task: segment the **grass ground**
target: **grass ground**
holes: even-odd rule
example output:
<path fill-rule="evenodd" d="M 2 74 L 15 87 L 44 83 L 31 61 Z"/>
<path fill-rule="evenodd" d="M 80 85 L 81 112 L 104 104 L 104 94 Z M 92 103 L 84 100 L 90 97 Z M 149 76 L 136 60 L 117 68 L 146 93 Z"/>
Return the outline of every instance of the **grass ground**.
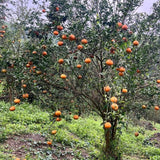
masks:
<path fill-rule="evenodd" d="M 59 122 L 52 123 L 50 120 L 50 115 L 49 110 L 47 111 L 37 106 L 32 105 L 25 103 L 18 106 L 14 112 L 9 111 L 10 103 L 0 102 L 0 160 L 12 160 L 18 157 L 22 159 L 26 158 L 28 160 L 36 159 L 37 160 L 66 159 L 74 160 L 83 159 L 87 160 L 101 159 L 100 154 L 100 148 L 102 147 L 103 137 L 103 129 L 101 125 L 101 119 L 96 116 L 84 117 L 77 120 L 72 119 L 71 122 L 63 119 Z M 153 146 L 151 144 L 148 140 L 153 134 L 160 132 L 160 124 L 156 124 L 155 127 L 158 129 L 155 131 L 146 130 L 142 127 L 135 127 L 130 124 L 127 130 L 124 127 L 120 140 L 121 140 L 120 147 L 119 147 L 123 155 L 123 160 L 144 160 L 142 159 L 160 160 L 160 149 Z M 51 130 L 57 130 L 57 135 L 51 135 Z M 52 140 L 52 145 L 51 147 L 47 145 L 47 140 Z M 133 136 L 135 131 L 137 131 L 141 134 L 137 137 Z"/>

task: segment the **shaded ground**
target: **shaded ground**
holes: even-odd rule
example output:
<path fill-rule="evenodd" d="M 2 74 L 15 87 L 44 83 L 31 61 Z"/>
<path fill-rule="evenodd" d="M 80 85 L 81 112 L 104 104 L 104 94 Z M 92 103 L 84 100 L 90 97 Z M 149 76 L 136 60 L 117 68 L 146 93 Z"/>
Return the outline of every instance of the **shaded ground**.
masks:
<path fill-rule="evenodd" d="M 147 121 L 139 121 L 138 125 L 143 127 L 147 130 L 151 130 L 151 131 L 155 130 L 155 127 L 152 125 L 153 124 Z"/>
<path fill-rule="evenodd" d="M 160 133 L 156 133 L 154 134 L 153 135 L 150 139 L 149 137 L 149 141 L 154 145 L 154 147 L 160 148 Z"/>
<path fill-rule="evenodd" d="M 48 146 L 46 142 L 47 142 L 46 138 L 41 135 L 37 134 L 28 134 L 24 135 L 16 135 L 11 137 L 7 139 L 4 145 L 6 150 L 5 151 L 4 153 L 9 153 L 19 158 L 25 158 L 26 156 L 31 158 L 35 159 L 39 158 L 40 159 L 47 156 L 50 157 L 55 160 L 63 160 L 61 159 L 69 160 L 73 159 L 76 157 L 79 159 L 77 156 L 80 156 L 84 158 L 84 159 L 88 159 L 89 158 L 89 154 L 83 149 L 79 149 L 75 151 L 70 147 L 63 146 L 62 144 L 53 142 L 52 146 Z"/>

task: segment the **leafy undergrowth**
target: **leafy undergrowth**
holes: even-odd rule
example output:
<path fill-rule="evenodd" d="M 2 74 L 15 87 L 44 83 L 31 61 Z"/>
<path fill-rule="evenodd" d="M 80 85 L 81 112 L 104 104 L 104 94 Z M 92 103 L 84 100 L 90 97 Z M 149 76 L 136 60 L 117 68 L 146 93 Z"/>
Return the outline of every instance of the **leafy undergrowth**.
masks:
<path fill-rule="evenodd" d="M 50 120 L 50 111 L 42 109 L 40 107 L 32 105 L 25 103 L 18 106 L 14 112 L 9 111 L 10 103 L 0 102 L 0 160 L 12 160 L 16 157 L 23 159 L 25 158 L 28 160 L 36 159 L 37 160 L 67 159 L 71 160 L 78 159 L 92 160 L 97 159 L 103 160 L 100 155 L 101 155 L 100 148 L 102 148 L 103 142 L 103 127 L 100 125 L 102 121 L 99 117 L 95 116 L 86 117 L 82 117 L 77 120 L 72 119 L 71 121 L 67 121 L 63 119 L 59 122 L 52 123 Z M 150 138 L 154 135 L 159 135 L 160 129 L 160 125 L 156 123 L 155 128 L 158 129 L 154 131 L 146 130 L 142 127 L 137 127 L 130 125 L 127 129 L 123 128 L 119 149 L 120 149 L 123 155 L 123 160 L 130 160 L 147 159 L 156 160 L 160 159 L 160 149 L 155 147 L 157 143 L 155 142 L 160 140 L 157 138 Z M 51 135 L 51 130 L 57 130 L 57 135 Z M 48 146 L 46 142 L 52 139 L 52 146 Z M 137 131 L 140 133 L 138 137 L 135 137 L 133 133 Z M 70 115 L 71 117 L 74 115 Z"/>

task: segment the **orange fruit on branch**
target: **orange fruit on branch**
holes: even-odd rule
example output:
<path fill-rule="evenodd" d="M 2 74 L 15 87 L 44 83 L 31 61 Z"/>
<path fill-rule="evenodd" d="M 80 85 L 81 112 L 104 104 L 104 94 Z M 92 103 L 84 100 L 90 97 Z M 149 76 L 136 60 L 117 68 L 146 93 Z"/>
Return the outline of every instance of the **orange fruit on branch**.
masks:
<path fill-rule="evenodd" d="M 127 48 L 126 51 L 127 53 L 131 53 L 132 52 L 131 48 Z"/>
<path fill-rule="evenodd" d="M 56 7 L 56 11 L 59 11 L 59 7 Z"/>
<path fill-rule="evenodd" d="M 67 39 L 67 36 L 66 35 L 62 35 L 62 39 Z"/>
<path fill-rule="evenodd" d="M 55 116 L 57 116 L 57 117 L 61 115 L 61 110 L 60 112 L 59 110 L 55 112 Z"/>
<path fill-rule="evenodd" d="M 104 89 L 105 92 L 108 92 L 112 89 L 108 86 L 105 86 Z"/>
<path fill-rule="evenodd" d="M 83 44 L 87 44 L 88 43 L 87 39 L 82 39 L 81 42 Z"/>
<path fill-rule="evenodd" d="M 110 122 L 106 122 L 104 125 L 104 128 L 107 129 L 111 128 L 111 123 Z"/>
<path fill-rule="evenodd" d="M 20 99 L 16 99 L 15 98 L 14 103 L 19 104 L 20 103 Z"/>
<path fill-rule="evenodd" d="M 72 41 L 76 39 L 75 35 L 71 34 L 70 36 L 69 34 L 69 40 Z"/>
<path fill-rule="evenodd" d="M 60 33 L 58 31 L 54 31 L 53 33 L 54 35 L 58 35 Z"/>
<path fill-rule="evenodd" d="M 128 28 L 128 26 L 127 25 L 123 25 L 122 28 L 123 30 L 127 30 Z"/>
<path fill-rule="evenodd" d="M 78 115 L 74 115 L 73 117 L 75 120 L 79 119 L 79 116 Z"/>
<path fill-rule="evenodd" d="M 79 79 L 82 79 L 82 76 L 80 75 L 79 74 L 77 78 Z"/>
<path fill-rule="evenodd" d="M 6 69 L 2 69 L 1 71 L 2 73 L 6 73 L 8 71 Z"/>
<path fill-rule="evenodd" d="M 63 79 L 66 79 L 67 76 L 65 74 L 61 74 L 61 76 L 59 76 Z"/>
<path fill-rule="evenodd" d="M 122 27 L 122 23 L 120 22 L 117 23 L 118 27 Z"/>
<path fill-rule="evenodd" d="M 37 54 L 37 52 L 35 51 L 32 52 L 33 54 Z"/>
<path fill-rule="evenodd" d="M 118 110 L 118 105 L 115 103 L 114 102 L 111 106 L 112 109 L 116 111 Z"/>
<path fill-rule="evenodd" d="M 60 24 L 59 26 L 58 24 L 57 29 L 61 31 L 62 29 L 63 31 L 63 28 Z"/>
<path fill-rule="evenodd" d="M 117 98 L 115 97 L 111 97 L 110 101 L 114 103 L 117 103 Z"/>
<path fill-rule="evenodd" d="M 46 56 L 47 54 L 46 50 L 45 52 L 44 50 L 42 53 L 43 56 Z"/>
<path fill-rule="evenodd" d="M 110 66 L 113 65 L 113 61 L 110 59 L 109 58 L 106 62 L 106 64 Z"/>
<path fill-rule="evenodd" d="M 63 64 L 64 62 L 64 60 L 63 59 L 59 59 L 58 62 L 59 64 Z"/>
<path fill-rule="evenodd" d="M 127 89 L 122 89 L 123 94 L 124 93 L 127 93 L 128 92 Z"/>
<path fill-rule="evenodd" d="M 77 48 L 78 49 L 80 50 L 84 48 L 83 47 L 82 45 L 78 45 Z"/>
<path fill-rule="evenodd" d="M 159 110 L 159 107 L 157 106 L 156 105 L 154 109 L 156 110 Z"/>
<path fill-rule="evenodd" d="M 146 105 L 142 105 L 142 108 L 145 109 L 146 109 Z"/>
<path fill-rule="evenodd" d="M 79 64 L 78 63 L 77 68 L 81 68 L 83 66 Z"/>
<path fill-rule="evenodd" d="M 138 68 L 136 72 L 139 73 L 140 73 L 140 70 Z"/>
<path fill-rule="evenodd" d="M 57 44 L 60 46 L 64 45 L 63 44 L 63 41 L 59 41 Z"/>
<path fill-rule="evenodd" d="M 138 46 L 139 44 L 139 43 L 136 39 L 133 43 L 134 46 Z"/>
<path fill-rule="evenodd" d="M 52 141 L 47 141 L 48 146 L 49 145 L 52 145 Z"/>
<path fill-rule="evenodd" d="M 125 74 L 123 72 L 119 72 L 119 76 L 123 76 Z"/>
<path fill-rule="evenodd" d="M 158 79 L 157 81 L 158 85 L 160 83 L 160 79 Z"/>
<path fill-rule="evenodd" d="M 121 72 L 125 72 L 125 68 L 124 67 L 120 67 L 119 70 Z"/>
<path fill-rule="evenodd" d="M 57 116 L 56 121 L 61 121 L 62 119 L 58 117 Z"/>
<path fill-rule="evenodd" d="M 85 63 L 89 64 L 90 62 L 91 64 L 91 59 L 90 58 L 86 58 L 85 61 Z"/>

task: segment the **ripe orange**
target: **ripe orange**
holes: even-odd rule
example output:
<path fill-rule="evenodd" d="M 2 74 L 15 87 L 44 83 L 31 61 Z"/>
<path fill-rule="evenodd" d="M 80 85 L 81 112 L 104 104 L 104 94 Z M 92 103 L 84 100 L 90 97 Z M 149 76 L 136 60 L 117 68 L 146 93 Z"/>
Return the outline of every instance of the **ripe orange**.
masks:
<path fill-rule="evenodd" d="M 119 76 L 123 76 L 125 74 L 123 72 L 119 72 Z"/>
<path fill-rule="evenodd" d="M 81 42 L 83 44 L 87 44 L 88 43 L 87 39 L 82 39 Z"/>
<path fill-rule="evenodd" d="M 15 106 L 11 106 L 9 110 L 12 111 L 16 110 L 15 109 Z"/>
<path fill-rule="evenodd" d="M 61 121 L 62 119 L 58 117 L 57 116 L 56 121 Z"/>
<path fill-rule="evenodd" d="M 108 86 L 105 86 L 104 89 L 105 92 L 108 92 L 112 89 Z"/>
<path fill-rule="evenodd" d="M 41 11 L 44 13 L 47 11 L 44 9 Z"/>
<path fill-rule="evenodd" d="M 80 75 L 79 74 L 77 78 L 79 79 L 82 79 L 82 76 Z"/>
<path fill-rule="evenodd" d="M 56 11 L 59 11 L 59 7 L 56 7 Z"/>
<path fill-rule="evenodd" d="M 55 112 L 55 116 L 60 116 L 61 114 L 61 110 L 60 112 L 59 110 Z"/>
<path fill-rule="evenodd" d="M 122 28 L 123 30 L 127 30 L 128 28 L 128 26 L 127 25 L 123 25 Z"/>
<path fill-rule="evenodd" d="M 89 64 L 90 62 L 91 64 L 91 59 L 90 58 L 86 58 L 85 61 L 85 63 Z"/>
<path fill-rule="evenodd" d="M 119 70 L 121 72 L 125 72 L 125 68 L 124 67 L 120 67 Z"/>
<path fill-rule="evenodd" d="M 69 34 L 69 40 L 72 41 L 76 39 L 75 35 L 71 34 L 70 36 Z"/>
<path fill-rule="evenodd" d="M 27 94 L 23 94 L 22 97 L 24 98 L 28 98 L 29 96 L 29 94 L 25 93 Z"/>
<path fill-rule="evenodd" d="M 8 71 L 6 69 L 2 69 L 1 71 L 2 73 L 6 73 Z"/>
<path fill-rule="evenodd" d="M 146 109 L 146 106 L 144 105 L 141 106 L 143 107 L 141 108 Z"/>
<path fill-rule="evenodd" d="M 59 41 L 58 44 L 60 46 L 64 45 L 63 44 L 63 41 Z"/>
<path fill-rule="evenodd" d="M 32 52 L 33 54 L 37 54 L 37 52 L 35 51 Z"/>
<path fill-rule="evenodd" d="M 62 35 L 62 39 L 67 39 L 67 36 L 66 35 Z"/>
<path fill-rule="evenodd" d="M 49 145 L 52 145 L 52 141 L 47 141 L 48 146 Z"/>
<path fill-rule="evenodd" d="M 117 23 L 118 27 L 122 27 L 122 23 L 120 22 Z"/>
<path fill-rule="evenodd" d="M 160 79 L 158 79 L 157 81 L 158 85 L 160 83 Z"/>
<path fill-rule="evenodd" d="M 83 66 L 79 64 L 78 63 L 77 68 L 81 68 Z"/>
<path fill-rule="evenodd" d="M 138 46 L 139 44 L 139 43 L 136 39 L 133 43 L 134 46 Z"/>
<path fill-rule="evenodd" d="M 60 24 L 59 26 L 58 24 L 57 29 L 61 31 L 62 29 L 63 31 L 63 28 Z"/>
<path fill-rule="evenodd" d="M 117 98 L 115 97 L 111 97 L 110 101 L 114 103 L 117 103 Z"/>
<path fill-rule="evenodd" d="M 115 103 L 114 102 L 111 106 L 112 109 L 116 111 L 118 110 L 118 105 Z"/>
<path fill-rule="evenodd" d="M 78 45 L 77 48 L 78 49 L 80 50 L 84 48 L 83 47 L 82 45 Z"/>
<path fill-rule="evenodd" d="M 46 50 L 45 52 L 44 50 L 42 53 L 43 56 L 46 56 L 47 54 Z"/>
<path fill-rule="evenodd" d="M 60 33 L 58 31 L 54 31 L 53 33 L 54 35 L 58 35 Z"/>
<path fill-rule="evenodd" d="M 14 103 L 19 104 L 20 103 L 20 99 L 16 99 L 15 98 Z"/>
<path fill-rule="evenodd" d="M 59 76 L 63 79 L 66 79 L 67 76 L 65 74 L 61 74 L 61 76 Z"/>
<path fill-rule="evenodd" d="M 126 37 L 124 37 L 122 38 L 124 42 L 128 42 L 127 41 Z"/>
<path fill-rule="evenodd" d="M 111 123 L 110 122 L 106 122 L 104 125 L 104 128 L 107 129 L 111 128 Z"/>
<path fill-rule="evenodd" d="M 136 72 L 139 73 L 140 73 L 140 70 L 138 68 Z"/>
<path fill-rule="evenodd" d="M 157 106 L 156 105 L 154 109 L 156 110 L 159 110 L 159 107 Z"/>
<path fill-rule="evenodd" d="M 42 45 L 42 48 L 45 49 L 47 48 L 46 45 Z"/>
<path fill-rule="evenodd" d="M 30 64 L 26 64 L 26 67 L 29 68 L 30 66 Z"/>
<path fill-rule="evenodd" d="M 63 59 L 59 59 L 58 62 L 59 64 L 63 64 L 64 62 L 64 60 Z"/>
<path fill-rule="evenodd" d="M 127 53 L 131 53 L 132 52 L 131 48 L 127 48 L 126 51 Z"/>
<path fill-rule="evenodd" d="M 122 89 L 123 94 L 124 93 L 127 93 L 128 92 L 127 89 Z"/>
<path fill-rule="evenodd" d="M 113 61 L 110 59 L 109 58 L 106 62 L 106 64 L 110 66 L 113 65 Z"/>
<path fill-rule="evenodd" d="M 138 132 L 135 132 L 135 135 L 136 137 L 140 135 L 139 134 Z"/>
<path fill-rule="evenodd" d="M 47 93 L 47 90 L 43 90 L 42 93 L 45 94 Z"/>
<path fill-rule="evenodd" d="M 57 130 L 52 130 L 51 134 L 53 135 L 57 133 Z"/>
<path fill-rule="evenodd" d="M 74 115 L 73 117 L 75 120 L 79 119 L 79 116 L 78 115 Z"/>

